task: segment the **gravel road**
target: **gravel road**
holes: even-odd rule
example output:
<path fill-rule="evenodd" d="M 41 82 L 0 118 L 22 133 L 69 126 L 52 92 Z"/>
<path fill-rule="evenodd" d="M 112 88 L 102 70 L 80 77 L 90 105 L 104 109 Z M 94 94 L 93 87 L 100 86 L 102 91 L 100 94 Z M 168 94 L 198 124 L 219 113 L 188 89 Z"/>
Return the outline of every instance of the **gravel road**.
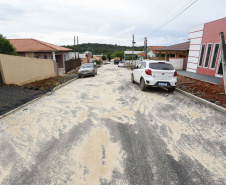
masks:
<path fill-rule="evenodd" d="M 0 184 L 15 184 L 19 185 L 32 184 L 54 184 L 103 185 L 112 184 L 139 185 L 198 184 L 215 184 L 223 185 L 226 181 L 226 122 L 226 116 L 188 98 L 177 92 L 171 93 L 161 89 L 150 89 L 144 92 L 140 91 L 138 85 L 130 82 L 131 71 L 111 64 L 99 68 L 96 77 L 81 78 L 69 84 L 49 95 L 0 120 Z"/>

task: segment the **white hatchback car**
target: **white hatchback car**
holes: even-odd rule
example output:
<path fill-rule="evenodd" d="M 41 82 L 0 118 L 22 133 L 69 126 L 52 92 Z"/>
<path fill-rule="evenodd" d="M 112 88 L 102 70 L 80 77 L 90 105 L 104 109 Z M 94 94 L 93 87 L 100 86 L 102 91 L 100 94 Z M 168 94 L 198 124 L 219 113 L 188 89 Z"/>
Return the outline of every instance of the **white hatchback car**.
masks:
<path fill-rule="evenodd" d="M 120 61 L 118 64 L 118 67 L 124 67 L 124 62 Z"/>
<path fill-rule="evenodd" d="M 136 67 L 134 69 L 131 75 L 131 80 L 134 84 L 136 82 L 140 84 L 140 88 L 143 92 L 147 86 L 157 87 L 159 86 L 166 87 L 169 91 L 170 92 L 174 92 L 177 82 L 177 73 L 176 71 L 170 63 L 166 61 L 148 60 L 144 60 Z"/>

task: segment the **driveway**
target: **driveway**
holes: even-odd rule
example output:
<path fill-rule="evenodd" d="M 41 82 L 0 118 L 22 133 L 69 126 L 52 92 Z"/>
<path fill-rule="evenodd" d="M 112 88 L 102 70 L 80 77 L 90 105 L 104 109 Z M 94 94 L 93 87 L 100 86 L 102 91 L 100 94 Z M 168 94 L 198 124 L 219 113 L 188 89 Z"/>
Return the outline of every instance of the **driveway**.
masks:
<path fill-rule="evenodd" d="M 105 184 L 153 185 L 178 184 L 224 184 L 226 180 L 226 157 L 225 116 L 190 99 L 177 92 L 170 94 L 166 91 L 159 89 L 150 89 L 144 92 L 140 91 L 138 85 L 130 82 L 131 71 L 124 68 L 119 68 L 111 63 L 98 69 L 98 73 L 95 77 L 83 78 L 77 80 L 47 96 L 0 120 L 0 184 L 15 184 L 19 185 L 30 184 L 84 184 L 88 185 Z"/>

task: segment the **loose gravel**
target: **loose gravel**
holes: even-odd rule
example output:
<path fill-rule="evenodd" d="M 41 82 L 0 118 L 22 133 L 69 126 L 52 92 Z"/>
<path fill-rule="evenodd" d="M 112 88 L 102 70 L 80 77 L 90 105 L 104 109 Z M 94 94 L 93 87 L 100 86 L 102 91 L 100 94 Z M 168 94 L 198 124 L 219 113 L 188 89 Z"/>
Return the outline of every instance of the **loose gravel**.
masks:
<path fill-rule="evenodd" d="M 23 87 L 17 86 L 8 86 L 4 85 L 6 86 L 0 86 L 0 115 L 2 115 L 24 104 L 47 93 L 48 91 L 24 89 Z"/>

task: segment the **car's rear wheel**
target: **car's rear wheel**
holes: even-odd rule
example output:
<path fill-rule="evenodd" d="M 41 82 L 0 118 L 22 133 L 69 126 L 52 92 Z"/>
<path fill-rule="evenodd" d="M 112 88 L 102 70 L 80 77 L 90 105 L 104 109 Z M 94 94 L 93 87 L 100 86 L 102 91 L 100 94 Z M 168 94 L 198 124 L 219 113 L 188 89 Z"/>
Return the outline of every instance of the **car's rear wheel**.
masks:
<path fill-rule="evenodd" d="M 93 77 L 95 77 L 95 73 L 94 72 Z"/>
<path fill-rule="evenodd" d="M 141 91 L 145 91 L 146 87 L 144 79 L 142 78 L 140 82 L 140 89 Z"/>
<path fill-rule="evenodd" d="M 131 82 L 134 83 L 135 83 L 134 79 L 134 75 L 132 73 L 131 76 Z"/>
<path fill-rule="evenodd" d="M 173 92 L 174 92 L 176 87 L 171 87 L 167 89 L 169 90 L 168 91 L 172 93 Z"/>

